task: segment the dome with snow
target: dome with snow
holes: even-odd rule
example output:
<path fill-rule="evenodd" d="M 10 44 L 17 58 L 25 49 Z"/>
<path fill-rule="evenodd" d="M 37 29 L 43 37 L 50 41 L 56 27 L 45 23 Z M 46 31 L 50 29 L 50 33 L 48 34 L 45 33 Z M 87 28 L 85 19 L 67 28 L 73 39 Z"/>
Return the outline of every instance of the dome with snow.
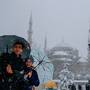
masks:
<path fill-rule="evenodd" d="M 48 51 L 48 56 L 52 61 L 55 60 L 67 61 L 78 60 L 79 58 L 79 53 L 77 49 L 76 48 L 72 48 L 71 46 L 66 43 L 63 42 L 61 43 L 56 46 L 52 48 Z"/>

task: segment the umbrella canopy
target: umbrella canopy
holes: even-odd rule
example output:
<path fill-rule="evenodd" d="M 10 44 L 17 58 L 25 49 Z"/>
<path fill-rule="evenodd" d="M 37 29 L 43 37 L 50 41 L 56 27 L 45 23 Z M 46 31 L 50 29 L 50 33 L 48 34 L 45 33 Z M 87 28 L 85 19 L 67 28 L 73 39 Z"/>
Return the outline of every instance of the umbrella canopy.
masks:
<path fill-rule="evenodd" d="M 25 47 L 23 54 L 22 53 L 23 58 L 28 57 L 30 55 L 31 49 L 29 44 L 24 38 L 14 35 L 2 35 L 4 36 L 0 36 L 0 54 L 3 53 L 8 53 L 6 52 L 10 53 L 11 51 L 12 45 L 16 42 L 14 41 L 18 40 L 24 43 Z"/>
<path fill-rule="evenodd" d="M 33 45 L 31 53 L 32 57 L 33 55 L 34 61 L 34 67 L 37 69 L 38 75 L 40 79 L 40 83 L 44 83 L 48 81 L 48 80 L 52 80 L 53 76 L 53 72 L 54 70 L 53 65 L 48 58 L 44 51 L 43 51 L 39 48 Z"/>

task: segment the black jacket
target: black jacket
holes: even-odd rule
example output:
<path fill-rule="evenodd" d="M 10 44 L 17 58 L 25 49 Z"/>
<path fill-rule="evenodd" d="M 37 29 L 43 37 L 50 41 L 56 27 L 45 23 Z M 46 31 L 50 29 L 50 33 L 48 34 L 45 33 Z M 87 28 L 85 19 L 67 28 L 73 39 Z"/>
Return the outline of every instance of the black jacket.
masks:
<path fill-rule="evenodd" d="M 21 54 L 18 58 L 14 52 L 10 53 L 12 54 L 5 53 L 1 55 L 0 60 L 0 75 L 2 78 L 2 80 L 0 80 L 1 83 L 3 79 L 3 81 L 4 81 L 2 85 L 0 86 L 4 86 L 4 89 L 2 90 L 10 90 L 8 89 L 9 87 L 9 83 L 11 83 L 14 87 L 15 89 L 16 84 L 16 82 L 19 80 L 17 78 L 21 77 L 20 72 L 21 71 L 23 70 L 24 66 L 23 60 L 21 56 Z M 13 74 L 11 75 L 6 72 L 6 68 L 8 64 L 10 64 L 12 68 L 13 72 Z M 13 90 L 17 90 L 18 89 L 16 89 Z M 14 89 L 10 89 L 12 90 Z"/>
<path fill-rule="evenodd" d="M 23 70 L 24 65 L 23 60 L 20 54 L 18 58 L 15 53 L 11 53 L 9 57 L 8 63 L 11 65 L 13 70 L 15 71 L 19 71 Z"/>
<path fill-rule="evenodd" d="M 23 81 L 21 82 L 22 90 L 32 90 L 32 87 L 35 86 L 35 87 L 39 86 L 40 83 L 37 72 L 35 71 L 37 70 L 32 69 L 31 72 L 32 70 L 32 74 L 31 78 L 28 77 L 25 79 L 23 74 Z M 24 74 L 27 73 L 28 70 L 31 70 L 27 68 L 27 67 L 25 68 L 24 69 Z"/>

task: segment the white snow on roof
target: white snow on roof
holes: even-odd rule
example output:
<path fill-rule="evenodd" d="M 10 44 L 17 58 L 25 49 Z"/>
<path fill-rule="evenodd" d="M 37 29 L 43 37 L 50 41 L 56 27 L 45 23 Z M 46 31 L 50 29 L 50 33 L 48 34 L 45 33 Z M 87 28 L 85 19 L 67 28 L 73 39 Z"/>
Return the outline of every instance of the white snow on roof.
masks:
<path fill-rule="evenodd" d="M 61 58 L 62 61 L 72 61 L 72 59 L 66 58 Z"/>
<path fill-rule="evenodd" d="M 55 51 L 53 55 L 68 55 L 66 52 L 62 51 Z"/>
<path fill-rule="evenodd" d="M 87 59 L 82 57 L 83 58 L 80 58 L 78 62 L 83 62 L 81 63 L 88 62 Z"/>
<path fill-rule="evenodd" d="M 86 83 L 89 81 L 87 80 L 74 80 L 74 82 L 81 83 L 85 82 Z"/>

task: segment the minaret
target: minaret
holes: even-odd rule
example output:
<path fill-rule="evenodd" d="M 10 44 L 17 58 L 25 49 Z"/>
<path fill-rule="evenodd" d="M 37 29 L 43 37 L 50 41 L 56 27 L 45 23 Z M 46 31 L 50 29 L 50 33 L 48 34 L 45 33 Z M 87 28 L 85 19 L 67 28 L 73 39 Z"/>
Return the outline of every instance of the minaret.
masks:
<path fill-rule="evenodd" d="M 89 30 L 88 39 L 88 60 L 90 63 L 90 28 L 89 26 Z"/>
<path fill-rule="evenodd" d="M 45 35 L 44 46 L 44 51 L 46 54 L 47 50 L 47 37 Z"/>
<path fill-rule="evenodd" d="M 33 23 L 32 22 L 32 12 L 31 14 L 29 23 L 28 36 L 28 41 L 31 46 L 32 44 L 32 36 L 33 32 L 32 27 Z"/>

